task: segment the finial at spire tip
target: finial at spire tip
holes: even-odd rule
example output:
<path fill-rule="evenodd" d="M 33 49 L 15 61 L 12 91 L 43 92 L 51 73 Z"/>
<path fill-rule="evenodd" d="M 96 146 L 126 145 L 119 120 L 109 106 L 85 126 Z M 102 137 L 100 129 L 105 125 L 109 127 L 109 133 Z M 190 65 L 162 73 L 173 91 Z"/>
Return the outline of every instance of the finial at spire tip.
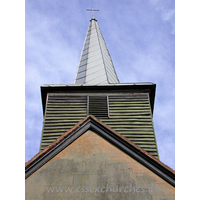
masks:
<path fill-rule="evenodd" d="M 92 11 L 92 21 L 94 19 L 95 21 L 94 15 L 94 11 L 98 11 L 100 10 L 95 10 L 92 6 L 92 9 L 86 9 L 86 11 Z"/>

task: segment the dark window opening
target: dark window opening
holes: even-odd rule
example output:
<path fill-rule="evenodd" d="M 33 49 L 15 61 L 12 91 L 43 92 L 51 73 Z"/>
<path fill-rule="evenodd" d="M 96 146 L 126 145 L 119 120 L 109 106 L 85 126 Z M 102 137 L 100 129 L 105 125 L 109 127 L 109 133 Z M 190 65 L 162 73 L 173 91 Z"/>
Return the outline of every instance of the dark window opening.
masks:
<path fill-rule="evenodd" d="M 109 116 L 109 111 L 108 100 L 108 96 L 88 96 L 88 113 L 89 115 L 93 115 L 98 118 L 108 118 Z"/>

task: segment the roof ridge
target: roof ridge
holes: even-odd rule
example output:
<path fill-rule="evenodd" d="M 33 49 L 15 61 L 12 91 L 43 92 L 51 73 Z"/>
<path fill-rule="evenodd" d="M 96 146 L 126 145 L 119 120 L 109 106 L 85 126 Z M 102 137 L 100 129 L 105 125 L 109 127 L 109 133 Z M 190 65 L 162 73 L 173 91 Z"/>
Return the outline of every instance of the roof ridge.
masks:
<path fill-rule="evenodd" d="M 116 131 L 114 130 L 110 127 L 94 116 L 92 115 L 88 115 L 88 116 L 84 118 L 76 124 L 69 130 L 67 131 L 56 139 L 56 140 L 44 149 L 36 154 L 35 156 L 25 163 L 25 169 L 26 169 L 30 166 L 36 161 L 44 155 L 51 149 L 57 145 L 59 143 L 65 138 L 82 125 L 89 119 L 91 119 L 102 125 L 104 127 L 119 137 L 124 141 L 130 145 L 138 150 L 139 152 L 153 160 L 158 164 L 165 168 L 167 170 L 174 174 L 175 174 L 175 170 L 174 170 L 149 153 L 134 143 L 130 141 L 125 137 L 120 134 Z"/>

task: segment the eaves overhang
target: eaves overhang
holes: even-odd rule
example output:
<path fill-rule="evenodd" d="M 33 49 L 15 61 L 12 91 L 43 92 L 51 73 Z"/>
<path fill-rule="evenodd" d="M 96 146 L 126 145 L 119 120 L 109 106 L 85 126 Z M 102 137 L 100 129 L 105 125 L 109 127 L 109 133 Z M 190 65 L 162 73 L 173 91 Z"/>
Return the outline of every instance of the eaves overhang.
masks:
<path fill-rule="evenodd" d="M 41 94 L 43 110 L 43 116 L 45 113 L 46 104 L 47 98 L 47 94 L 50 93 L 84 93 L 82 94 L 91 93 L 99 93 L 118 92 L 134 92 L 145 93 L 149 93 L 151 108 L 152 115 L 153 115 L 155 96 L 156 88 L 156 84 L 152 83 L 120 83 L 118 84 L 112 84 L 94 85 L 80 84 L 82 85 L 76 84 L 46 84 L 41 86 Z"/>

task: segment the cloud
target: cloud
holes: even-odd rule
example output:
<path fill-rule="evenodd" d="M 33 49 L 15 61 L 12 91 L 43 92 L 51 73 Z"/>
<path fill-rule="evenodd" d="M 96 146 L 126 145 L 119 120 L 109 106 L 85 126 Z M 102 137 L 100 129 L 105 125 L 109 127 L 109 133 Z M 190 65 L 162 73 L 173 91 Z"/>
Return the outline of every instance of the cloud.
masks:
<path fill-rule="evenodd" d="M 167 11 L 163 12 L 163 14 L 162 18 L 164 21 L 168 21 L 174 19 L 175 11 L 176 10 L 165 10 Z"/>
<path fill-rule="evenodd" d="M 171 28 L 171 32 L 170 33 L 174 35 L 175 33 L 175 1 L 173 0 L 165 1 L 153 0 L 149 0 L 150 4 L 152 4 L 155 8 L 156 11 L 161 13 L 161 19 L 165 22 L 169 24 Z"/>

